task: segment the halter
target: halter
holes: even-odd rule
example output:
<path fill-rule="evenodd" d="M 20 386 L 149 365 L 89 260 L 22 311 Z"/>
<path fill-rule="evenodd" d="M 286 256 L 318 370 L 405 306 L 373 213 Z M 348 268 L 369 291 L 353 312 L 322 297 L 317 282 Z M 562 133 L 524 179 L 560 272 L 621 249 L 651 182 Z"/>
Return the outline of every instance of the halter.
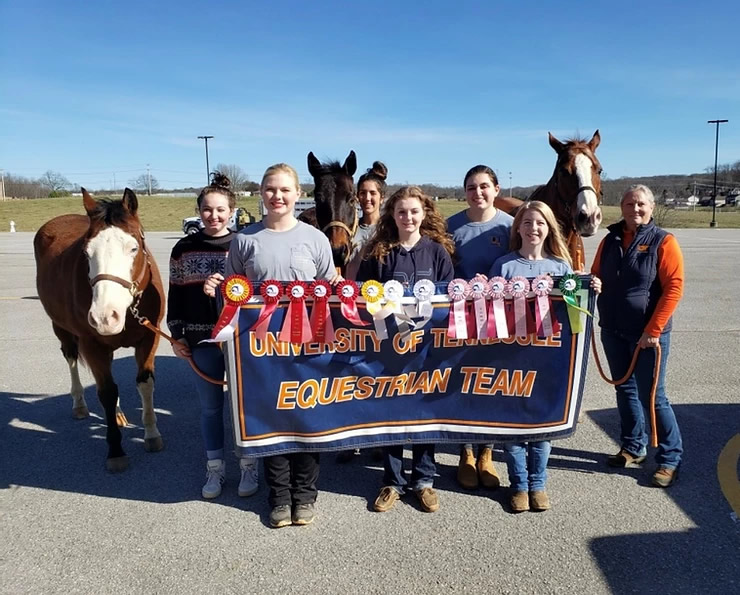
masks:
<path fill-rule="evenodd" d="M 337 227 L 344 230 L 348 235 L 351 244 L 351 242 L 358 228 L 359 220 L 356 209 L 355 208 L 353 223 L 351 228 L 343 222 L 336 220 L 331 221 L 320 230 L 326 234 L 326 231 L 333 227 Z M 351 251 L 349 251 L 345 257 L 345 265 L 349 260 Z"/>

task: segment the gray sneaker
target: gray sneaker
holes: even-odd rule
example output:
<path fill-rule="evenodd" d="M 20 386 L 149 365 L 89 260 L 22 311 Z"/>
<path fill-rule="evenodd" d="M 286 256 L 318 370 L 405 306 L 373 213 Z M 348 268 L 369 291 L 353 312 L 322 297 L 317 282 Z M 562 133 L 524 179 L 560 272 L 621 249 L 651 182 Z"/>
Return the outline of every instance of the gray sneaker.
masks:
<path fill-rule="evenodd" d="M 240 463 L 241 477 L 238 489 L 238 495 L 241 497 L 247 497 L 252 495 L 258 491 L 258 471 L 256 458 L 252 457 L 240 457 Z"/>
<path fill-rule="evenodd" d="M 225 462 L 221 459 L 215 459 L 207 461 L 207 467 L 206 482 L 202 489 L 202 498 L 211 499 L 218 497 L 221 493 L 223 484 L 225 480 Z"/>
<path fill-rule="evenodd" d="M 292 516 L 292 523 L 295 525 L 307 525 L 313 522 L 315 515 L 315 508 L 314 503 L 309 503 L 307 504 L 297 504 L 294 508 Z"/>
<path fill-rule="evenodd" d="M 291 524 L 291 511 L 289 505 L 279 505 L 274 507 L 273 507 L 270 513 L 269 520 L 271 527 L 275 528 L 279 528 L 287 526 Z"/>

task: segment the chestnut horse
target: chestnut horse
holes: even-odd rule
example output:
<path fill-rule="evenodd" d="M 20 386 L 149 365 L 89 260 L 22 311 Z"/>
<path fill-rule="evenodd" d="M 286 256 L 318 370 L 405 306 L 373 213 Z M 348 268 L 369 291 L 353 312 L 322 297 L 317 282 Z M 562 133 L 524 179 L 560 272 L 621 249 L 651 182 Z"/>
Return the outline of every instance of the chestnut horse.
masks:
<path fill-rule="evenodd" d="M 311 151 L 307 156 L 308 168 L 315 182 L 314 197 L 316 207 L 303 212 L 298 218 L 314 226 L 326 234 L 331 246 L 335 267 L 343 273 L 352 252 L 352 242 L 359 222 L 353 177 L 357 167 L 356 154 L 351 151 L 342 165 L 337 162 L 321 163 Z"/>
<path fill-rule="evenodd" d="M 78 359 L 82 359 L 90 369 L 95 379 L 99 399 L 104 409 L 107 427 L 106 438 L 108 444 L 107 469 L 113 472 L 125 470 L 129 463 L 121 444 L 122 438 L 117 421 L 118 388 L 113 379 L 111 369 L 114 351 L 120 347 L 134 347 L 137 366 L 137 388 L 141 398 L 146 451 L 157 451 L 164 448 L 153 406 L 154 359 L 159 337 L 136 321 L 145 317 L 158 327 L 164 312 L 164 293 L 159 272 L 145 245 L 143 229 L 137 215 L 138 202 L 134 192 L 127 188 L 121 200 L 94 200 L 83 187 L 83 203 L 88 216 L 71 214 L 57 217 L 41 226 L 34 239 L 34 250 L 37 266 L 37 288 L 40 301 L 52 321 L 52 326 L 70 370 L 74 417 L 81 419 L 89 415 L 78 371 Z"/>
<path fill-rule="evenodd" d="M 599 205 L 601 194 L 601 165 L 594 154 L 600 142 L 600 135 L 597 129 L 589 142 L 583 139 L 570 139 L 563 143 L 548 132 L 549 144 L 557 154 L 557 160 L 553 174 L 546 185 L 538 187 L 528 200 L 540 200 L 551 207 L 560 226 L 573 261 L 574 270 L 585 271 L 585 257 L 582 236 L 588 237 L 596 233 L 601 222 L 602 214 Z"/>

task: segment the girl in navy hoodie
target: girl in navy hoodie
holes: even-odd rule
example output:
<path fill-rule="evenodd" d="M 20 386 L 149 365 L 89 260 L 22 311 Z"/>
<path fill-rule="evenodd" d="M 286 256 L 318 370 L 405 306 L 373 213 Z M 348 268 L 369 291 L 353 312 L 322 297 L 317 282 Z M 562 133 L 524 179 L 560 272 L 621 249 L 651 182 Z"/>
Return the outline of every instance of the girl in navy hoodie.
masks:
<path fill-rule="evenodd" d="M 374 280 L 384 283 L 390 280 L 396 280 L 409 290 L 417 281 L 426 279 L 435 282 L 448 282 L 453 279 L 454 271 L 451 257 L 454 252 L 454 243 L 447 233 L 444 219 L 435 208 L 433 201 L 416 186 L 407 186 L 399 189 L 386 202 L 374 235 L 368 244 L 357 277 L 358 281 Z M 379 512 L 390 510 L 408 486 L 416 494 L 424 511 L 433 512 L 439 509 L 439 501 L 432 484 L 436 470 L 433 444 L 415 444 L 412 448 L 412 470 L 411 485 L 407 486 L 403 471 L 403 445 L 384 447 L 384 485 L 374 503 L 374 509 Z"/>

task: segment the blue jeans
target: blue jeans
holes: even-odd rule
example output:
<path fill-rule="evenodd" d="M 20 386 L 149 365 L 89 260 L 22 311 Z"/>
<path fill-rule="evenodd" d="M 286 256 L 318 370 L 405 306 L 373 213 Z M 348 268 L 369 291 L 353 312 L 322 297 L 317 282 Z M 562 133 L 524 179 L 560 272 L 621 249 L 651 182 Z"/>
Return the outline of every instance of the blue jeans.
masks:
<path fill-rule="evenodd" d="M 547 478 L 547 465 L 551 449 L 551 441 L 539 441 L 524 443 L 504 443 L 504 449 L 507 454 L 507 464 L 510 484 L 513 491 L 544 491 Z"/>
<path fill-rule="evenodd" d="M 627 381 L 616 387 L 617 405 L 621 422 L 621 447 L 634 456 L 643 456 L 647 453 L 649 426 L 650 389 L 652 385 L 656 353 L 655 349 L 642 349 L 633 373 Z M 659 466 L 674 469 L 679 466 L 683 452 L 681 435 L 674 413 L 665 392 L 665 377 L 670 345 L 670 331 L 661 335 L 659 339 L 661 350 L 660 372 L 656 389 L 655 408 L 658 438 L 658 448 L 655 459 Z M 601 340 L 613 379 L 620 379 L 627 371 L 640 336 L 628 336 L 602 328 Z"/>
<path fill-rule="evenodd" d="M 388 486 L 403 494 L 407 486 L 414 491 L 432 487 L 436 470 L 435 457 L 435 444 L 413 444 L 412 449 L 412 472 L 410 486 L 404 476 L 403 469 L 403 445 L 383 447 L 384 469 L 384 486 Z"/>
<path fill-rule="evenodd" d="M 225 398 L 223 386 L 210 383 L 194 373 L 194 380 L 201 407 L 200 422 L 201 431 L 208 459 L 224 459 L 224 406 Z M 223 353 L 217 345 L 192 346 L 192 356 L 197 367 L 207 375 L 216 379 L 223 379 L 225 371 L 225 366 Z"/>

